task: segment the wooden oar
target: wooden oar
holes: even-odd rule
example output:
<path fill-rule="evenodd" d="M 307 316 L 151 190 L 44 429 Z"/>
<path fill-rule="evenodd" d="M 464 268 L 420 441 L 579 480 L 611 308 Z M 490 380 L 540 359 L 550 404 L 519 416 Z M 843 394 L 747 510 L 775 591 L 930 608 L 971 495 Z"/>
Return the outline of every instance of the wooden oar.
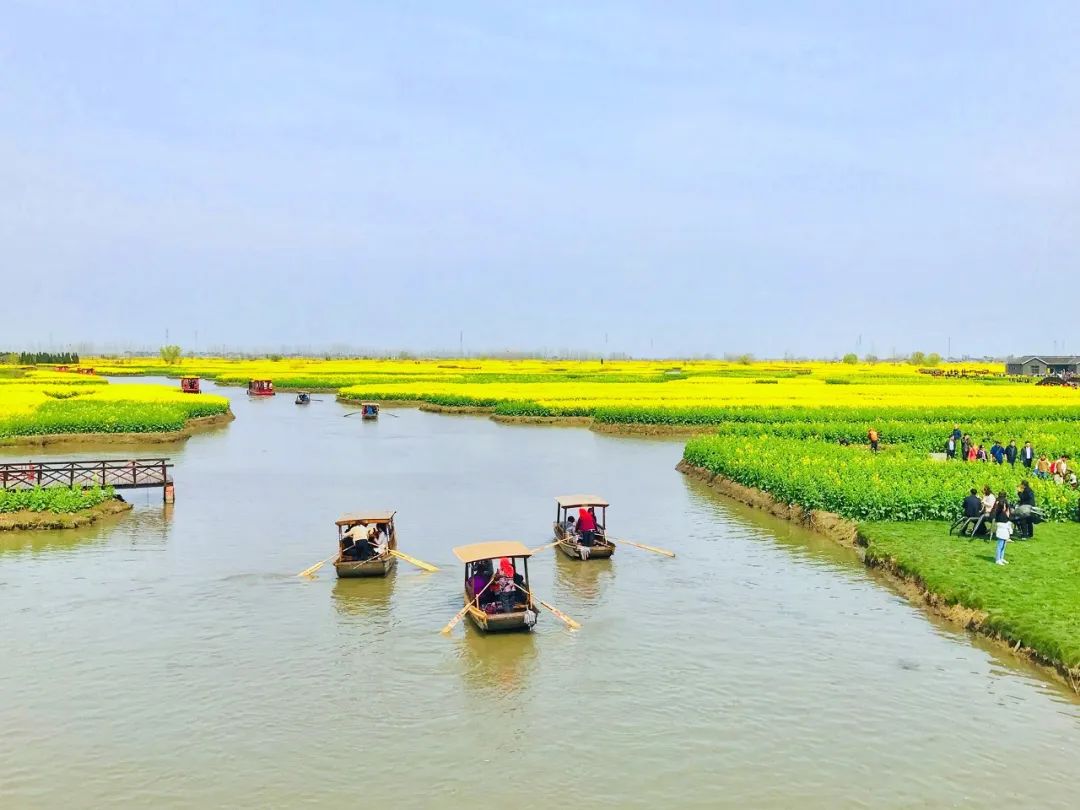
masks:
<path fill-rule="evenodd" d="M 559 541 L 555 541 L 537 547 L 530 550 L 530 554 L 534 554 L 552 547 L 558 545 Z"/>
<path fill-rule="evenodd" d="M 521 590 L 537 602 L 562 621 L 570 628 L 575 630 L 580 629 L 581 625 L 570 617 L 550 604 L 538 598 L 528 590 L 515 582 L 515 587 Z"/>
<path fill-rule="evenodd" d="M 674 558 L 676 556 L 674 552 L 664 549 L 643 544 L 638 543 L 624 539 L 607 537 L 606 539 L 616 543 L 630 545 L 645 550 Z"/>
<path fill-rule="evenodd" d="M 335 554 L 335 555 L 317 563 L 301 572 L 297 575 L 298 577 L 311 576 L 327 563 L 335 559 L 339 555 Z"/>
<path fill-rule="evenodd" d="M 389 553 L 394 556 L 412 564 L 413 565 L 426 571 L 433 572 L 437 572 L 439 569 L 435 566 L 394 549 L 390 549 Z"/>
<path fill-rule="evenodd" d="M 493 576 L 480 592 L 457 613 L 440 632 L 443 634 L 449 634 L 453 629 L 462 619 L 466 614 L 470 607 L 477 602 L 480 597 L 494 581 Z"/>

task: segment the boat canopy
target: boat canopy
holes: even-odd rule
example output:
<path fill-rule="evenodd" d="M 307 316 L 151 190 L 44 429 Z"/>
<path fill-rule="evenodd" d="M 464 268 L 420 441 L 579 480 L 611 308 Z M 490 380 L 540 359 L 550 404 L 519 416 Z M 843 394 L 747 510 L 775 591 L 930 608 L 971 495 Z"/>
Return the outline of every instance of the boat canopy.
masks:
<path fill-rule="evenodd" d="M 340 526 L 349 525 L 388 522 L 392 520 L 397 511 L 386 511 L 361 512 L 347 514 L 336 520 L 336 525 Z"/>
<path fill-rule="evenodd" d="M 455 547 L 452 552 L 463 563 L 470 563 L 478 561 L 503 557 L 528 557 L 532 555 L 530 549 L 518 541 L 490 541 Z"/>
<path fill-rule="evenodd" d="M 567 496 L 560 496 L 556 499 L 559 506 L 563 508 L 568 508 L 586 506 L 594 506 L 607 507 L 609 504 L 606 500 L 598 496 L 592 495 L 569 495 Z"/>

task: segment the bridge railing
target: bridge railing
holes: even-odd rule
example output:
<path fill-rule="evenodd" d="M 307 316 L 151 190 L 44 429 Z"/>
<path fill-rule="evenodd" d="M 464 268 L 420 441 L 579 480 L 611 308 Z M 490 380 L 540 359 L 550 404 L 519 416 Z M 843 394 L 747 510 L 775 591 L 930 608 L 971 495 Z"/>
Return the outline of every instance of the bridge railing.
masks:
<path fill-rule="evenodd" d="M 60 486 L 89 488 L 97 486 L 121 489 L 165 486 L 172 483 L 170 471 L 173 466 L 167 458 L 148 459 L 42 462 L 0 463 L 0 488 L 7 489 Z"/>

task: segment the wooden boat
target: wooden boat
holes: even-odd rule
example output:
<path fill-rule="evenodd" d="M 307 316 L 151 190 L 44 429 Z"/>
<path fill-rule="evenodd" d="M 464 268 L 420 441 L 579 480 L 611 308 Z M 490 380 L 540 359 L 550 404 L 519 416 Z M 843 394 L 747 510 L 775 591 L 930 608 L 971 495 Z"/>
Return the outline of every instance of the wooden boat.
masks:
<path fill-rule="evenodd" d="M 388 552 L 397 549 L 396 529 L 394 525 L 395 511 L 385 511 L 348 514 L 337 520 L 339 552 L 334 564 L 338 577 L 342 578 L 386 576 L 396 565 L 398 559 Z M 352 539 L 346 535 L 356 527 L 367 527 L 372 525 L 381 526 L 385 535 L 381 531 L 379 537 L 380 544 L 385 540 L 383 551 L 365 559 L 357 559 L 346 551 L 352 547 Z M 366 544 L 371 548 L 366 539 L 359 537 L 356 544 Z"/>
<path fill-rule="evenodd" d="M 305 405 L 310 404 L 311 400 L 310 395 L 304 392 L 301 392 L 296 395 L 295 404 L 300 405 Z"/>
<path fill-rule="evenodd" d="M 250 379 L 246 393 L 250 396 L 272 396 L 276 394 L 271 380 L 262 380 Z"/>
<path fill-rule="evenodd" d="M 530 549 L 518 541 L 491 541 L 453 548 L 454 555 L 465 565 L 464 602 L 468 607 L 466 615 L 479 630 L 487 632 L 530 631 L 537 620 L 537 612 L 529 584 L 528 569 L 528 559 L 531 555 Z M 513 610 L 507 613 L 497 612 L 490 613 L 478 605 L 472 583 L 473 577 L 478 574 L 486 576 L 489 569 L 494 570 L 502 558 L 508 558 L 513 565 L 516 579 L 521 577 L 520 587 L 517 591 Z M 486 596 L 492 591 L 490 587 L 480 594 L 480 603 L 487 604 Z"/>
<path fill-rule="evenodd" d="M 201 393 L 201 389 L 200 378 L 196 377 L 185 377 L 181 379 L 181 390 L 185 393 L 192 393 L 196 394 Z"/>
<path fill-rule="evenodd" d="M 578 560 L 608 559 L 614 554 L 615 546 L 606 536 L 606 509 L 609 504 L 606 500 L 594 495 L 572 495 L 557 497 L 556 520 L 553 527 L 555 539 L 558 543 L 558 547 L 567 557 Z M 601 509 L 601 515 L 595 519 L 597 527 L 594 533 L 592 546 L 582 545 L 578 534 L 567 530 L 567 519 L 573 510 L 583 508 L 595 512 L 596 507 Z"/>
<path fill-rule="evenodd" d="M 361 418 L 364 420 L 373 420 L 378 419 L 379 411 L 379 404 L 372 402 L 361 402 Z"/>

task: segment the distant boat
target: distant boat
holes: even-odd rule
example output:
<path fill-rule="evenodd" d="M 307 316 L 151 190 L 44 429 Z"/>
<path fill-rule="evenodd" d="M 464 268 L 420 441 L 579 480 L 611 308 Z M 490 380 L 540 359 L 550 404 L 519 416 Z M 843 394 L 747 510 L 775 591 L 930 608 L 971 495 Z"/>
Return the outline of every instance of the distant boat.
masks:
<path fill-rule="evenodd" d="M 262 380 L 250 379 L 246 393 L 250 396 L 272 396 L 276 393 L 271 380 Z"/>
<path fill-rule="evenodd" d="M 363 420 L 374 420 L 378 419 L 379 411 L 379 404 L 372 402 L 363 402 L 361 405 L 361 416 Z"/>
<path fill-rule="evenodd" d="M 181 379 L 181 390 L 185 393 L 192 393 L 196 394 L 201 393 L 200 377 L 185 377 Z"/>
<path fill-rule="evenodd" d="M 306 405 L 311 403 L 311 399 L 308 393 L 301 392 L 296 395 L 295 404 L 300 405 Z"/>

